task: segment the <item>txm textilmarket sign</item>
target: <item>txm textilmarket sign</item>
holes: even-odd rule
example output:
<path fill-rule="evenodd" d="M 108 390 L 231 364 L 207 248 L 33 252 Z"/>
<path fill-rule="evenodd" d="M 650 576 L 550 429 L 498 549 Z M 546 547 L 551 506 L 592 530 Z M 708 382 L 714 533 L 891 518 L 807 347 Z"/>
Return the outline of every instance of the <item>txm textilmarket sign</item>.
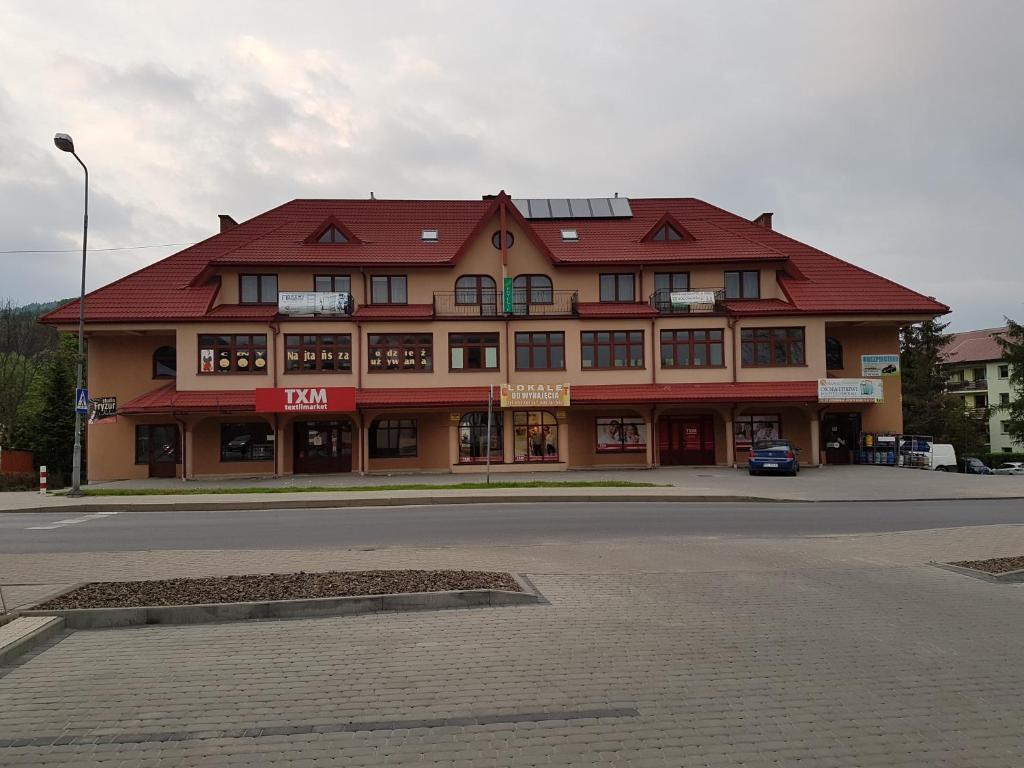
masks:
<path fill-rule="evenodd" d="M 571 404 L 570 383 L 561 384 L 500 384 L 500 404 L 502 408 L 549 407 L 567 407 Z"/>
<path fill-rule="evenodd" d="M 273 413 L 296 412 L 350 412 L 355 410 L 355 389 L 351 387 L 309 387 L 307 388 L 256 388 L 255 393 L 255 411 L 260 412 Z"/>

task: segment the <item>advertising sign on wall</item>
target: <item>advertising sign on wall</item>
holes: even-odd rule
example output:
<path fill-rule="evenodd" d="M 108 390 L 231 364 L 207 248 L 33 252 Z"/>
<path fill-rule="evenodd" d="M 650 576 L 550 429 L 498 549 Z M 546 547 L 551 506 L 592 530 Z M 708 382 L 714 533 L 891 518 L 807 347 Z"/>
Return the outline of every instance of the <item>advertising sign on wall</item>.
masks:
<path fill-rule="evenodd" d="M 502 408 L 513 407 L 568 407 L 571 403 L 569 382 L 562 384 L 500 384 L 500 404 Z"/>
<path fill-rule="evenodd" d="M 900 375 L 900 362 L 899 355 L 895 354 L 886 354 L 882 355 L 861 355 L 862 369 L 862 376 L 866 378 L 874 378 L 896 376 Z"/>
<path fill-rule="evenodd" d="M 884 401 L 883 390 L 883 380 L 876 378 L 850 379 L 832 378 L 818 379 L 818 402 L 849 403 L 880 403 Z"/>
<path fill-rule="evenodd" d="M 734 428 L 735 447 L 739 449 L 749 449 L 752 443 L 763 440 L 779 439 L 781 435 L 781 421 L 779 415 L 753 415 L 751 416 L 740 416 L 735 419 Z"/>
<path fill-rule="evenodd" d="M 260 412 L 278 413 L 291 412 L 347 412 L 355 410 L 355 387 L 294 387 L 292 388 L 256 388 L 255 393 L 255 411 Z"/>
<path fill-rule="evenodd" d="M 669 294 L 671 304 L 676 305 L 707 304 L 715 304 L 715 295 L 713 291 L 673 291 Z"/>
<path fill-rule="evenodd" d="M 102 421 L 112 422 L 116 421 L 117 405 L 117 401 L 116 397 L 98 397 L 90 400 L 89 424 L 95 424 Z"/>
<path fill-rule="evenodd" d="M 345 314 L 346 308 L 350 302 L 350 294 L 338 292 L 280 292 L 278 299 L 278 310 L 280 314 L 289 315 L 334 315 Z"/>
<path fill-rule="evenodd" d="M 647 427 L 642 418 L 626 417 L 619 418 L 596 418 L 597 440 L 597 451 L 602 452 L 645 451 L 647 446 Z"/>

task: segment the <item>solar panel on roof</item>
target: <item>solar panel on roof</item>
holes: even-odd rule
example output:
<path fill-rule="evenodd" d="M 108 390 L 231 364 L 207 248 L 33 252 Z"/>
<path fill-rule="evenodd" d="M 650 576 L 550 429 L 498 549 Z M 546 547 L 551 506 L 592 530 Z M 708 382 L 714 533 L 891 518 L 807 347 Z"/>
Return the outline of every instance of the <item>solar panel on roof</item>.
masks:
<path fill-rule="evenodd" d="M 631 217 L 632 213 L 628 198 L 616 197 L 608 199 L 613 215 L 617 217 Z"/>
<path fill-rule="evenodd" d="M 590 218 L 592 213 L 587 199 L 570 199 L 569 201 L 572 218 Z"/>
<path fill-rule="evenodd" d="M 551 199 L 549 200 L 552 218 L 572 218 L 569 202 L 567 199 Z"/>
<path fill-rule="evenodd" d="M 512 201 L 514 206 L 519 210 L 520 214 L 527 218 L 530 218 L 530 214 L 528 206 L 529 201 L 525 199 L 513 199 Z"/>
<path fill-rule="evenodd" d="M 529 201 L 530 217 L 539 219 L 544 218 L 551 218 L 551 212 L 548 199 L 532 199 Z"/>
<path fill-rule="evenodd" d="M 545 199 L 514 199 L 513 203 L 527 219 L 570 218 L 608 218 L 631 217 L 632 212 L 627 198 L 583 198 L 565 199 L 561 198 Z"/>
<path fill-rule="evenodd" d="M 610 217 L 613 215 L 608 199 L 604 198 L 592 198 L 588 200 L 594 217 Z"/>

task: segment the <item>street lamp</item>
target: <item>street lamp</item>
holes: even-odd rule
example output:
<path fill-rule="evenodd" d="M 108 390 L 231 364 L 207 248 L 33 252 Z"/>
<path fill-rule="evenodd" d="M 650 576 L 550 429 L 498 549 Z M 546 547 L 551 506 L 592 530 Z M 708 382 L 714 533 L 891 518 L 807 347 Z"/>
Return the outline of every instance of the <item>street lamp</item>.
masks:
<path fill-rule="evenodd" d="M 85 173 L 85 189 L 80 301 L 79 312 L 77 382 L 76 388 L 80 391 L 83 387 L 84 349 L 85 285 L 88 223 L 88 168 L 75 152 L 74 143 L 70 135 L 58 132 L 54 137 L 54 145 L 62 151 L 71 153 L 83 168 Z M 72 486 L 68 496 L 83 496 L 80 488 L 81 474 L 81 414 L 76 400 L 75 426 L 72 474 Z"/>

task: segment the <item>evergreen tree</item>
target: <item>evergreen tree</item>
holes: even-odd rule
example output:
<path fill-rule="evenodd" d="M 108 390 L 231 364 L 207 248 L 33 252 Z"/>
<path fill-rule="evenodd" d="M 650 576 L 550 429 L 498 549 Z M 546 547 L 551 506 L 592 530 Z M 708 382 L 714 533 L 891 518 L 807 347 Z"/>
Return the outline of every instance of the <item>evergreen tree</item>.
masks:
<path fill-rule="evenodd" d="M 71 335 L 63 335 L 57 348 L 39 357 L 36 373 L 18 413 L 18 423 L 15 438 L 16 447 L 32 451 L 37 464 L 47 466 L 52 486 L 59 487 L 70 480 L 74 439 L 74 402 L 77 368 L 77 339 Z"/>
<path fill-rule="evenodd" d="M 946 375 L 941 366 L 943 349 L 951 337 L 944 332 L 948 324 L 932 319 L 925 322 L 904 328 L 900 335 L 904 428 L 905 433 L 933 436 L 938 443 L 952 443 L 959 457 L 980 451 L 984 447 L 987 423 L 968 414 L 961 398 L 946 391 Z"/>
<path fill-rule="evenodd" d="M 1007 326 L 1005 335 L 996 337 L 1003 351 L 1003 361 L 1009 365 L 1010 400 L 1008 405 L 998 407 L 998 410 L 1008 416 L 1008 431 L 1012 441 L 1019 446 L 1024 444 L 1024 327 L 1009 318 L 1005 318 Z"/>

